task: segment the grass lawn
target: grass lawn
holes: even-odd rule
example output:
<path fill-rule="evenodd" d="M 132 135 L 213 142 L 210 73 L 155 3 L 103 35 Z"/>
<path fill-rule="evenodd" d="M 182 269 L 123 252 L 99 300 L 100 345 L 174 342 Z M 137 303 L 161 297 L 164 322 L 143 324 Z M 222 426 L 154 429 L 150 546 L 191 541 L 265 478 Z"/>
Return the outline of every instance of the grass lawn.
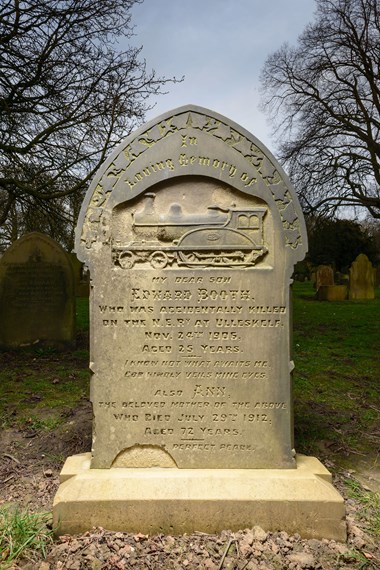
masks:
<path fill-rule="evenodd" d="M 295 283 L 293 287 L 293 356 L 296 366 L 294 374 L 295 428 L 297 450 L 307 453 L 315 453 L 328 446 L 343 457 L 352 453 L 363 456 L 370 454 L 379 448 L 380 424 L 380 290 L 375 300 L 365 301 L 319 302 L 313 299 L 314 291 L 310 283 Z"/>

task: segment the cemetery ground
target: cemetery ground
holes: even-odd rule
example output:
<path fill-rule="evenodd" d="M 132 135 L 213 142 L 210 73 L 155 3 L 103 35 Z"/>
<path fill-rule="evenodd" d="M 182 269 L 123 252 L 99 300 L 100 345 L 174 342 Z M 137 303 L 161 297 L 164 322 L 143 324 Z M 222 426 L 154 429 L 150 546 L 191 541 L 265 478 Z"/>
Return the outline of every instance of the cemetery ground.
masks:
<path fill-rule="evenodd" d="M 88 346 L 88 309 L 86 300 L 77 299 L 77 345 L 74 351 L 60 353 L 37 345 L 23 350 L 0 353 L 0 459 L 0 568 L 21 568 L 25 570 L 86 569 L 172 569 L 243 570 L 302 568 L 343 569 L 380 568 L 380 293 L 374 301 L 317 302 L 313 300 L 314 291 L 309 283 L 294 285 L 294 315 L 293 356 L 296 366 L 294 374 L 295 444 L 298 453 L 317 456 L 333 474 L 334 483 L 346 499 L 348 544 L 304 539 L 297 535 L 289 536 L 284 532 L 268 533 L 258 527 L 232 532 L 227 529 L 218 535 L 200 533 L 179 536 L 114 533 L 98 528 L 80 536 L 52 538 L 50 513 L 60 471 L 66 456 L 90 450 L 92 414 L 89 398 Z"/>

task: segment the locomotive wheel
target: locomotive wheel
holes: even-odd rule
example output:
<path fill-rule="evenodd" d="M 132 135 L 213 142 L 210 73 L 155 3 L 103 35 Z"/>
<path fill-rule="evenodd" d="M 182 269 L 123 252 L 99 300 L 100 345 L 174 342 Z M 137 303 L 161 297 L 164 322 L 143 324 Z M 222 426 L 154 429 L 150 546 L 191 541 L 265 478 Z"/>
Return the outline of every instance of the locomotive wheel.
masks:
<path fill-rule="evenodd" d="M 134 263 L 134 257 L 133 253 L 129 251 L 125 251 L 120 254 L 119 258 L 119 262 L 120 266 L 124 269 L 129 269 L 133 267 Z"/>
<path fill-rule="evenodd" d="M 164 252 L 160 251 L 155 251 L 151 256 L 150 261 L 152 266 L 156 269 L 160 269 L 165 267 L 168 263 L 168 258 L 166 254 Z"/>

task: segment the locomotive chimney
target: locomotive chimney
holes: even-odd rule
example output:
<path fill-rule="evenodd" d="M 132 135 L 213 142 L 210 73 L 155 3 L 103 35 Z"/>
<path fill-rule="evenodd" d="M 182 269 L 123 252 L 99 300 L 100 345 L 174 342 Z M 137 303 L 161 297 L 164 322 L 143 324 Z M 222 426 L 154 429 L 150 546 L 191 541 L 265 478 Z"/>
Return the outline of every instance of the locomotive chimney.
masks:
<path fill-rule="evenodd" d="M 151 215 L 155 214 L 154 207 L 154 203 L 156 195 L 155 193 L 149 193 L 151 192 L 144 194 L 144 199 L 145 199 L 143 207 L 143 211 L 140 213 L 144 213 L 144 215 Z"/>
<path fill-rule="evenodd" d="M 154 204 L 156 195 L 155 193 L 148 192 L 143 196 L 144 200 L 143 204 L 141 209 L 135 212 L 134 216 L 134 220 L 137 224 L 141 223 L 145 224 L 149 224 L 149 222 L 154 222 L 156 217 L 156 213 L 154 208 Z"/>

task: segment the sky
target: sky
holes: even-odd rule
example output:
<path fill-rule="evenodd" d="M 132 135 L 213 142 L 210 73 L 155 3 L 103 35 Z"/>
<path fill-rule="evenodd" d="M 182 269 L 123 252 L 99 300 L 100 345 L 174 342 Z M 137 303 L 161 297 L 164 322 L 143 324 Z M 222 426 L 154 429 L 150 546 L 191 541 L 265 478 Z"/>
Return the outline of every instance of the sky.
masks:
<path fill-rule="evenodd" d="M 135 4 L 131 12 L 136 34 L 128 44 L 143 47 L 141 56 L 146 59 L 148 70 L 153 69 L 161 76 L 180 78 L 185 75 L 183 83 L 166 85 L 167 94 L 150 100 L 150 104 L 156 103 L 155 108 L 147 113 L 146 119 L 150 120 L 169 110 L 188 104 L 200 105 L 221 114 L 243 126 L 274 152 L 274 143 L 270 136 L 271 128 L 264 113 L 259 109 L 260 95 L 260 73 L 268 56 L 286 42 L 293 45 L 308 23 L 312 21 L 315 9 L 315 0 L 144 0 L 143 4 Z"/>

